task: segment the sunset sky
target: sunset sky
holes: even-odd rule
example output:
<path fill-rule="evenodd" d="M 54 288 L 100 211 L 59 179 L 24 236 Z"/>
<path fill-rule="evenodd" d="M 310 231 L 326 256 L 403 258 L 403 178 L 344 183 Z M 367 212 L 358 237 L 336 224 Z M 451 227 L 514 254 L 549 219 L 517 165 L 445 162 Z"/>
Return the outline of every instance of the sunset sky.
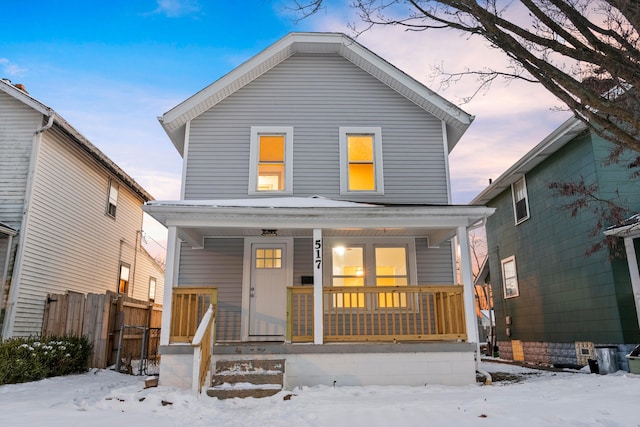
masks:
<path fill-rule="evenodd" d="M 294 3 L 289 0 L 254 0 L 239 2 L 192 0 L 149 0 L 97 2 L 75 1 L 50 2 L 30 0 L 3 4 L 0 36 L 0 77 L 23 84 L 32 96 L 55 110 L 159 200 L 179 199 L 181 159 L 156 118 L 293 30 L 352 33 L 347 24 L 357 20 L 346 1 L 329 1 L 326 8 L 311 18 L 297 23 L 285 7 Z M 562 104 L 538 85 L 523 82 L 497 83 L 487 92 L 480 93 L 468 104 L 460 101 L 474 92 L 477 84 L 471 77 L 447 88 L 441 87 L 433 69 L 440 67 L 453 72 L 505 63 L 504 56 L 480 39 L 472 39 L 451 30 L 436 30 L 408 33 L 396 28 L 375 28 L 358 37 L 358 42 L 477 118 L 450 155 L 453 203 L 467 203 L 487 185 L 567 118 L 569 113 L 556 111 Z"/>

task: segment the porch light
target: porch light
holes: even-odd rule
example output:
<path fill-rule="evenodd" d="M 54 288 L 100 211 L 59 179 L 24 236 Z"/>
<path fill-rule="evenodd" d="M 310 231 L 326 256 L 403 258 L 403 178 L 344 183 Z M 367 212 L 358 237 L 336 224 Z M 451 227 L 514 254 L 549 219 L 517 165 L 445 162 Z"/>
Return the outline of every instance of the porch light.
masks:
<path fill-rule="evenodd" d="M 278 230 L 274 229 L 262 229 L 262 231 L 261 235 L 264 236 L 277 236 L 278 234 Z"/>

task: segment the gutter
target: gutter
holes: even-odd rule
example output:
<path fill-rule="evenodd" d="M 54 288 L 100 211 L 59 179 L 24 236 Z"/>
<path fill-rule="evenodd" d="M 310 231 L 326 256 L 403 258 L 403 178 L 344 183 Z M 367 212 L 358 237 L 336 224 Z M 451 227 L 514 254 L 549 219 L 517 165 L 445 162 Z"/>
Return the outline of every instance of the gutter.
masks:
<path fill-rule="evenodd" d="M 39 128 L 35 131 L 34 135 L 37 135 L 49 129 L 53 125 L 55 117 L 55 113 L 52 109 L 48 109 L 48 123 L 43 126 Z"/>

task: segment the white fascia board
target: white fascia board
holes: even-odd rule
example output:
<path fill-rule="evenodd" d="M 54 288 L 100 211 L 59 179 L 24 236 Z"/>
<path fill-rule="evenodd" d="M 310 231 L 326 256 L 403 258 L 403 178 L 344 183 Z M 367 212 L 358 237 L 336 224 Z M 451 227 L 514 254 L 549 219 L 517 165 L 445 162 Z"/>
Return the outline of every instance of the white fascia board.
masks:
<path fill-rule="evenodd" d="M 346 35 L 339 33 L 290 33 L 217 80 L 167 112 L 160 118 L 160 122 L 178 150 L 182 154 L 182 145 L 179 139 L 180 132 L 173 133 L 188 121 L 198 116 L 204 112 L 297 52 L 337 53 L 393 89 L 438 118 L 445 121 L 450 128 L 450 150 L 473 121 L 474 116 L 468 114 L 427 87 Z"/>
<path fill-rule="evenodd" d="M 481 219 L 491 215 L 495 209 L 481 206 L 460 206 L 404 208 L 385 207 L 381 208 L 298 208 L 229 208 L 170 206 L 145 206 L 144 210 L 166 226 L 189 227 L 224 227 L 295 228 L 319 228 L 323 229 L 352 228 L 445 228 L 471 225 Z"/>

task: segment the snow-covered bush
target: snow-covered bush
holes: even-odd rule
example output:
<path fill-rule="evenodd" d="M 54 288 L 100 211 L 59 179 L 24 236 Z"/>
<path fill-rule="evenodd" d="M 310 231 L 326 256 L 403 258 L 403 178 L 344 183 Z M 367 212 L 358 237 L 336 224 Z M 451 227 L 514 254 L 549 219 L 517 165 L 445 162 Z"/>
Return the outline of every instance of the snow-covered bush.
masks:
<path fill-rule="evenodd" d="M 24 337 L 22 338 L 12 338 L 0 343 L 0 384 L 11 384 L 39 380 L 44 378 L 88 371 L 92 349 L 92 345 L 86 337 Z"/>

